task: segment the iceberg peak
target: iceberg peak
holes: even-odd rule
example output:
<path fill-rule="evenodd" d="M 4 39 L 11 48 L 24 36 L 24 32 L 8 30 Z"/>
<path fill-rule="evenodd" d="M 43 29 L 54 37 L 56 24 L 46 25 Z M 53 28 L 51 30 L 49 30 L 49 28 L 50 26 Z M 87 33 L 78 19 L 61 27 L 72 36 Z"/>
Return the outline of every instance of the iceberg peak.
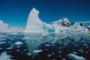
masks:
<path fill-rule="evenodd" d="M 42 29 L 43 25 L 43 22 L 40 20 L 39 15 L 39 11 L 37 9 L 33 8 L 29 14 L 28 16 L 26 30 L 25 28 L 25 32 L 32 33 L 41 33 L 45 31 Z"/>

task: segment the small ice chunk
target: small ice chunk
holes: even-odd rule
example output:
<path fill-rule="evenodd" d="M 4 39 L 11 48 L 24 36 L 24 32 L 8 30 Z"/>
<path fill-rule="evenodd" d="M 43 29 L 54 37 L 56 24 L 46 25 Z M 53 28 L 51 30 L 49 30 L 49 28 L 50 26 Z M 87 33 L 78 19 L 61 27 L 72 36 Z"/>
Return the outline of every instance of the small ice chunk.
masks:
<path fill-rule="evenodd" d="M 6 49 L 10 50 L 13 49 L 13 46 L 11 46 Z"/>
<path fill-rule="evenodd" d="M 6 52 L 3 52 L 0 56 L 0 60 L 11 60 L 9 54 L 8 56 Z"/>
<path fill-rule="evenodd" d="M 23 43 L 19 41 L 14 44 L 16 45 L 22 45 Z"/>
<path fill-rule="evenodd" d="M 73 60 L 86 60 L 84 57 L 76 55 L 76 54 L 71 53 L 71 54 L 68 55 L 69 58 Z"/>
<path fill-rule="evenodd" d="M 20 50 L 18 49 L 15 51 L 20 52 Z"/>
<path fill-rule="evenodd" d="M 2 49 L 1 47 L 0 50 Z"/>
<path fill-rule="evenodd" d="M 53 55 L 49 54 L 48 53 L 48 57 L 51 57 Z"/>
<path fill-rule="evenodd" d="M 7 42 L 0 42 L 0 44 L 5 44 Z"/>
<path fill-rule="evenodd" d="M 33 53 L 38 53 L 42 52 L 42 50 L 34 50 Z"/>
<path fill-rule="evenodd" d="M 32 55 L 30 54 L 32 53 L 27 53 L 28 56 Z"/>
<path fill-rule="evenodd" d="M 46 47 L 47 45 L 47 47 L 51 45 L 49 44 L 45 44 Z"/>

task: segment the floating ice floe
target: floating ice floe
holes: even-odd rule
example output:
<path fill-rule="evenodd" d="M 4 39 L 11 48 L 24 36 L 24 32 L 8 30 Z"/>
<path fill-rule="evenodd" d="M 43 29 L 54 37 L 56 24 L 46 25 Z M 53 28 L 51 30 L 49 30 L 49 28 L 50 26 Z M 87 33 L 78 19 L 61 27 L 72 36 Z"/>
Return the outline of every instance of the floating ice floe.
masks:
<path fill-rule="evenodd" d="M 23 43 L 19 41 L 14 44 L 16 45 L 22 45 Z"/>
<path fill-rule="evenodd" d="M 34 50 L 33 53 L 38 53 L 42 52 L 42 50 Z"/>
<path fill-rule="evenodd" d="M 68 57 L 72 60 L 86 60 L 84 57 L 76 55 L 76 54 L 71 53 L 71 54 L 68 55 Z"/>
<path fill-rule="evenodd" d="M 2 54 L 1 52 L 0 59 L 1 60 L 11 60 L 9 55 L 5 52 L 3 52 Z"/>

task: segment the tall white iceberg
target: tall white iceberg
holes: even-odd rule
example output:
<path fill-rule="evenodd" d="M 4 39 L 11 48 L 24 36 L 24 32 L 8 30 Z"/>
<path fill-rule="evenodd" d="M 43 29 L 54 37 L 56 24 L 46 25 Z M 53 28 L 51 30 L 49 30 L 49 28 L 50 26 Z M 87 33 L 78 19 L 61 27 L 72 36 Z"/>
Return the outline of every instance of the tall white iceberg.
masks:
<path fill-rule="evenodd" d="M 34 8 L 33 8 L 28 16 L 26 30 L 25 28 L 25 32 L 34 33 L 40 33 L 44 32 L 43 27 L 43 22 L 40 20 L 39 15 L 39 11 Z"/>

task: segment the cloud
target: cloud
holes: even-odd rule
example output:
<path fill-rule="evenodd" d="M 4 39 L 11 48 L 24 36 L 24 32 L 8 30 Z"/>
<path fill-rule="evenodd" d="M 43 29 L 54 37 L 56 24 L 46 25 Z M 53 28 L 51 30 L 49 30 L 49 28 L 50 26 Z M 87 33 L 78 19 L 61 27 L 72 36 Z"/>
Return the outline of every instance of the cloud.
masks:
<path fill-rule="evenodd" d="M 9 29 L 9 25 L 1 20 L 0 21 L 0 31 L 4 32 Z"/>
<path fill-rule="evenodd" d="M 22 32 L 23 30 L 23 28 L 13 27 L 12 27 L 8 24 L 6 23 L 2 20 L 0 20 L 0 32 Z"/>
<path fill-rule="evenodd" d="M 23 32 L 24 30 L 25 29 L 18 27 L 20 28 L 16 27 L 10 27 L 9 31 L 7 32 Z"/>

